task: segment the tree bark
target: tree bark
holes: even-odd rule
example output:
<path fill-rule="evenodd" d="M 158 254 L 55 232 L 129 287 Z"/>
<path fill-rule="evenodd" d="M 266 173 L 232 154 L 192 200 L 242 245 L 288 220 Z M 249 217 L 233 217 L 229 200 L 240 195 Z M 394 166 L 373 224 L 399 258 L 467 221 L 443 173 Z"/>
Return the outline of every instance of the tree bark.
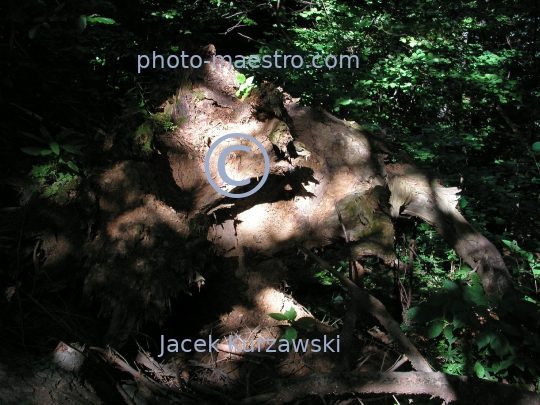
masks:
<path fill-rule="evenodd" d="M 418 395 L 427 394 L 444 400 L 449 403 L 457 401 L 472 405 L 537 405 L 540 401 L 540 395 L 532 392 L 521 390 L 516 387 L 470 377 L 455 376 L 442 373 L 416 372 L 371 372 L 369 373 L 347 373 L 315 374 L 299 379 L 285 380 L 280 391 L 269 403 L 276 405 L 288 403 L 296 399 L 303 398 L 309 395 L 337 395 L 350 393 L 363 394 L 378 394 L 385 393 Z"/>
<path fill-rule="evenodd" d="M 500 254 L 493 244 L 470 225 L 456 208 L 458 188 L 444 188 L 434 179 L 430 181 L 427 176 L 412 167 L 402 167 L 388 166 L 389 178 L 388 182 L 391 193 L 390 202 L 392 206 L 392 214 L 395 218 L 401 214 L 416 216 L 430 224 L 465 261 L 472 269 L 477 268 L 478 274 L 482 281 L 486 294 L 501 298 L 505 295 L 514 296 L 514 290 L 510 274 Z"/>

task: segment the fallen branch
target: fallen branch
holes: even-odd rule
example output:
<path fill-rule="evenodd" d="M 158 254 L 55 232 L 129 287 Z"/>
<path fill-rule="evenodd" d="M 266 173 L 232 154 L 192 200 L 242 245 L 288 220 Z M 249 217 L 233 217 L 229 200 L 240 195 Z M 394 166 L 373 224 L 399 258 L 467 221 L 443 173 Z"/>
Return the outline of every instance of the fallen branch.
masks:
<path fill-rule="evenodd" d="M 350 393 L 363 394 L 377 394 L 384 393 L 417 395 L 426 394 L 443 399 L 448 403 L 461 400 L 471 405 L 536 405 L 540 403 L 540 394 L 522 390 L 512 385 L 508 385 L 476 378 L 450 375 L 438 372 L 379 372 L 357 373 L 326 373 L 314 374 L 298 379 L 282 380 L 282 387 L 273 399 L 267 402 L 275 405 L 282 404 L 311 395 L 326 395 L 330 394 L 339 395 Z"/>
<path fill-rule="evenodd" d="M 343 286 L 347 287 L 351 293 L 353 299 L 357 300 L 359 308 L 363 308 L 375 317 L 386 330 L 391 334 L 395 341 L 401 348 L 409 359 L 414 368 L 419 371 L 429 372 L 434 371 L 418 350 L 403 333 L 398 322 L 394 320 L 380 301 L 368 293 L 357 286 L 350 280 L 332 268 L 332 266 L 307 249 L 300 245 L 296 245 L 302 252 L 316 261 L 320 267 L 330 272 L 342 282 Z"/>

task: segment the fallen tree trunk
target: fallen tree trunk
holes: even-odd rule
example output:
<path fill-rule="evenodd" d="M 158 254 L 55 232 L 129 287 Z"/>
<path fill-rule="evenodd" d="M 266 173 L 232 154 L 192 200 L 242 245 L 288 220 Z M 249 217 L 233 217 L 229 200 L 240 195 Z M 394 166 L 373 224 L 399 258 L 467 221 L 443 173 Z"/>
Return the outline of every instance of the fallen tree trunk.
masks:
<path fill-rule="evenodd" d="M 288 403 L 296 399 L 303 398 L 309 395 L 372 394 L 379 394 L 383 393 L 419 395 L 426 394 L 442 399 L 448 403 L 459 401 L 471 405 L 536 405 L 540 403 L 540 394 L 518 389 L 517 387 L 471 377 L 455 376 L 437 372 L 380 372 L 358 373 L 313 374 L 303 378 L 286 380 L 282 381 L 282 388 L 273 399 L 267 402 L 275 405 Z"/>
<path fill-rule="evenodd" d="M 390 203 L 392 207 L 392 214 L 395 218 L 401 214 L 416 216 L 429 223 L 464 260 L 472 269 L 476 269 L 487 295 L 491 295 L 501 298 L 504 294 L 513 295 L 514 291 L 510 274 L 500 254 L 493 244 L 476 230 L 467 222 L 456 208 L 458 198 L 459 189 L 442 187 L 436 180 L 429 181 L 426 175 L 411 167 L 388 166 L 387 170 L 389 175 L 388 184 L 391 192 Z"/>

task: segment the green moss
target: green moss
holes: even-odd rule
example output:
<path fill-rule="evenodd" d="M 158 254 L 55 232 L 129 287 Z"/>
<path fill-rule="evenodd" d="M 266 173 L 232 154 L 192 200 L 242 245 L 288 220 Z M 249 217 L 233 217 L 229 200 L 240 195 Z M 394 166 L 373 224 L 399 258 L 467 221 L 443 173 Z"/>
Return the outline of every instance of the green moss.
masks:
<path fill-rule="evenodd" d="M 205 98 L 205 94 L 201 91 L 199 89 L 195 89 L 194 92 L 194 93 L 198 100 L 203 100 Z"/>
<path fill-rule="evenodd" d="M 135 144 L 139 147 L 141 151 L 146 152 L 150 152 L 154 149 L 152 147 L 153 135 L 152 124 L 149 122 L 145 122 L 138 127 L 135 133 L 134 140 Z"/>
<path fill-rule="evenodd" d="M 53 196 L 56 202 L 60 204 L 65 204 L 69 202 L 70 198 L 70 192 L 77 188 L 79 177 L 73 177 L 69 174 L 59 173 L 60 179 L 50 186 L 44 193 L 44 195 Z"/>
<path fill-rule="evenodd" d="M 372 189 L 352 194 L 341 200 L 338 204 L 342 215 L 343 221 L 346 225 L 352 241 L 343 252 L 343 256 L 352 260 L 364 256 L 377 256 L 389 261 L 395 256 L 393 251 L 394 235 L 394 228 L 389 216 L 384 213 L 380 208 L 379 200 L 384 202 L 387 197 L 385 189 L 378 186 Z M 334 228 L 337 233 L 341 233 L 341 226 L 334 212 L 327 220 L 330 226 Z"/>
<path fill-rule="evenodd" d="M 182 116 L 178 118 L 177 117 L 177 122 L 178 126 L 182 126 L 183 124 L 183 123 L 187 121 L 187 117 L 186 116 Z"/>

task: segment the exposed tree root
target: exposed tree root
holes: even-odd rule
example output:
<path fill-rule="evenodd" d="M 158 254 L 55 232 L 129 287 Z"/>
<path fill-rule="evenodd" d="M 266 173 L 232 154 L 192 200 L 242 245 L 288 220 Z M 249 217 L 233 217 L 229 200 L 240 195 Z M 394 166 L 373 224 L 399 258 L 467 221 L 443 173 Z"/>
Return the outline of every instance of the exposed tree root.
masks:
<path fill-rule="evenodd" d="M 283 381 L 283 388 L 272 400 L 267 402 L 275 405 L 282 404 L 311 395 L 344 394 L 348 393 L 365 394 L 377 394 L 384 393 L 417 395 L 428 394 L 444 400 L 449 403 L 457 401 L 464 401 L 469 405 L 536 405 L 540 403 L 540 395 L 512 386 L 470 377 L 454 376 L 438 372 L 371 372 L 367 373 L 351 373 L 313 374 L 300 379 Z"/>

